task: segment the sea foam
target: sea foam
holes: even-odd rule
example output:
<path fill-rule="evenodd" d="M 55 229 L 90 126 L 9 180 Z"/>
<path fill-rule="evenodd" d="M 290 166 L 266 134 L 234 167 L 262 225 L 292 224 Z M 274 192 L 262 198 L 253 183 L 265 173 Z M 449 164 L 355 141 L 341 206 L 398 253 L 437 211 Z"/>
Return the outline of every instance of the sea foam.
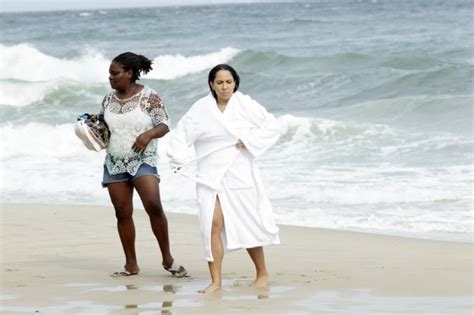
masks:
<path fill-rule="evenodd" d="M 0 79 L 12 79 L 30 82 L 41 82 L 65 79 L 83 82 L 106 82 L 107 78 L 109 62 L 101 53 L 93 50 L 87 50 L 80 56 L 71 59 L 54 57 L 46 54 L 29 44 L 23 43 L 18 45 L 10 46 L 0 45 L 2 52 L 2 57 L 0 60 Z"/>
<path fill-rule="evenodd" d="M 83 82 L 108 82 L 108 68 L 110 64 L 110 60 L 97 50 L 87 49 L 82 55 L 72 58 L 60 58 L 48 55 L 29 44 L 24 43 L 12 46 L 0 45 L 2 56 L 0 60 L 0 79 L 12 79 L 30 82 L 47 81 L 65 79 Z M 172 80 L 190 74 L 206 70 L 219 63 L 227 62 L 237 55 L 240 51 L 231 47 L 226 47 L 219 51 L 201 55 L 192 56 L 174 55 L 148 56 L 154 60 L 154 70 L 142 77 L 149 79 Z"/>
<path fill-rule="evenodd" d="M 154 59 L 154 66 L 155 70 L 144 76 L 144 78 L 151 79 L 172 80 L 186 75 L 200 72 L 211 68 L 217 64 L 229 62 L 233 58 L 240 52 L 239 50 L 231 47 L 226 47 L 217 52 L 204 55 L 192 56 L 188 57 L 181 55 L 167 55 L 159 56 Z"/>
<path fill-rule="evenodd" d="M 48 93 L 58 88 L 66 82 L 70 84 L 83 86 L 85 84 L 106 84 L 108 80 L 108 68 L 111 62 L 101 52 L 91 49 L 87 50 L 81 55 L 74 58 L 58 58 L 46 54 L 29 44 L 22 44 L 11 46 L 0 45 L 2 56 L 0 60 L 0 78 L 3 82 L 0 92 L 0 105 L 5 105 L 21 107 L 33 104 L 44 99 Z M 192 56 L 184 56 L 180 54 L 154 57 L 153 71 L 141 77 L 153 80 L 171 80 L 210 69 L 216 64 L 228 62 L 241 52 L 237 48 L 227 47 L 218 51 L 207 54 Z"/>

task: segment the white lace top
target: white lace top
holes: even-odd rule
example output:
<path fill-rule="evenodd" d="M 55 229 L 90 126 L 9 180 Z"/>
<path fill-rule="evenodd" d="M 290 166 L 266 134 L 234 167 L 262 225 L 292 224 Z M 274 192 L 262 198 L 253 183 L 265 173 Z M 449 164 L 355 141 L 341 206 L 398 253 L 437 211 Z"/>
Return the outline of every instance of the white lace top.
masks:
<path fill-rule="evenodd" d="M 157 126 L 158 124 L 163 123 L 169 126 L 169 116 L 161 99 L 155 91 L 145 85 L 140 92 L 129 98 L 122 100 L 116 97 L 115 92 L 111 92 L 104 97 L 101 113 L 104 113 L 104 118 L 110 130 L 110 139 L 104 164 L 111 175 L 127 172 L 134 176 L 141 164 L 146 163 L 152 166 L 156 166 L 157 160 L 157 139 L 152 139 L 143 153 L 137 153 L 133 151 L 132 146 L 138 136 L 144 132 Z"/>

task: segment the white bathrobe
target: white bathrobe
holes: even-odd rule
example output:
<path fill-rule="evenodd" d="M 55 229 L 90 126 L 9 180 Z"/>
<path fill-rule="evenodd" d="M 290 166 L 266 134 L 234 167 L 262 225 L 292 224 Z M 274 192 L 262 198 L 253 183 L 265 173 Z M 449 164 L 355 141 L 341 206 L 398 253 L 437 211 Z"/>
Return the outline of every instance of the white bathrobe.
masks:
<path fill-rule="evenodd" d="M 255 157 L 259 156 L 276 142 L 280 135 L 280 122 L 262 106 L 248 96 L 237 91 L 231 97 L 224 112 L 219 111 L 214 97 L 210 94 L 194 103 L 178 123 L 176 129 L 172 131 L 167 154 L 170 159 L 170 165 L 175 169 L 179 167 L 184 174 L 185 165 L 190 163 L 194 157 L 189 149 L 193 146 L 197 157 L 196 189 L 199 208 L 200 229 L 204 244 L 205 257 L 209 261 L 213 261 L 211 246 L 211 232 L 213 215 L 217 196 L 219 197 L 224 219 L 224 228 L 221 234 L 225 252 L 240 248 L 250 248 L 279 243 L 278 228 L 274 221 L 272 206 L 265 193 L 262 181 L 255 163 Z M 247 148 L 241 150 L 235 146 L 240 138 Z"/>

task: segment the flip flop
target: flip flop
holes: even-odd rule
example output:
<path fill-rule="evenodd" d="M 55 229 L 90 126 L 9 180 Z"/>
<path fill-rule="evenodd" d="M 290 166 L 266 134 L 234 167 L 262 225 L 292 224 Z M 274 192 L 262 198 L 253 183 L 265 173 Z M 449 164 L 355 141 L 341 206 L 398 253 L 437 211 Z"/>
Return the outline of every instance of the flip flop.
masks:
<path fill-rule="evenodd" d="M 129 272 L 131 271 L 123 270 L 125 271 L 115 272 L 112 274 L 111 273 L 111 277 L 126 277 L 136 275 L 139 273 L 137 272 L 133 272 L 135 273 Z"/>
<path fill-rule="evenodd" d="M 173 277 L 180 278 L 181 278 L 187 275 L 187 271 L 182 265 L 178 263 L 174 260 L 171 267 L 165 267 L 163 264 L 163 268 L 171 273 Z"/>

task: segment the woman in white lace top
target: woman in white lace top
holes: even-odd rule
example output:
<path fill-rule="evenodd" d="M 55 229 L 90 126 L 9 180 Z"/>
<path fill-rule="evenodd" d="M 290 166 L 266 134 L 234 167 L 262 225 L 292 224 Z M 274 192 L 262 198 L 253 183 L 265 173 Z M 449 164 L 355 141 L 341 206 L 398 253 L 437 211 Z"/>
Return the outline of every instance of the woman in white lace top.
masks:
<path fill-rule="evenodd" d="M 111 200 L 115 210 L 118 231 L 125 256 L 125 263 L 123 271 L 113 273 L 112 276 L 126 276 L 138 274 L 140 270 L 137 261 L 135 250 L 135 229 L 133 219 L 133 194 L 136 189 L 150 218 L 152 230 L 159 244 L 162 256 L 162 266 L 174 276 L 183 277 L 187 273 L 184 267 L 177 263 L 171 254 L 170 250 L 167 219 L 162 207 L 159 190 L 159 177 L 156 166 L 157 160 L 157 140 L 169 132 L 169 117 L 161 99 L 153 89 L 136 83 L 142 73 L 146 73 L 152 69 L 152 61 L 145 57 L 131 52 L 126 52 L 115 57 L 109 66 L 109 80 L 113 91 L 106 95 L 103 100 L 101 112 L 110 130 L 110 139 L 104 165 L 104 173 L 102 185 L 108 189 Z"/>

